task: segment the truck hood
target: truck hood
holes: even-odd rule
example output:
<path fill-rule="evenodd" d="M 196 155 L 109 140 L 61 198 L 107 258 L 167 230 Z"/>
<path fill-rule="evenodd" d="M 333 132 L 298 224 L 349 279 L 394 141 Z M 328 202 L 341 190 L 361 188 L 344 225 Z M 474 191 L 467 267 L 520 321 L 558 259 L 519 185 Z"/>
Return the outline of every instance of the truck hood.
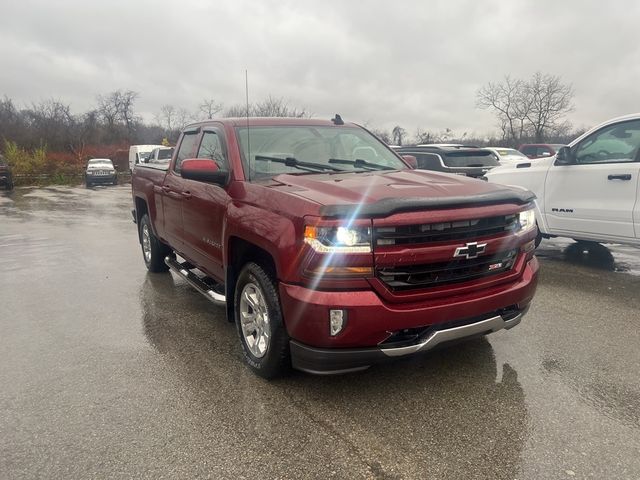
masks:
<path fill-rule="evenodd" d="M 274 177 L 271 188 L 293 194 L 321 205 L 320 213 L 324 216 L 333 217 L 374 217 L 385 216 L 402 211 L 423 210 L 505 203 L 526 204 L 534 199 L 535 195 L 527 190 L 492 184 L 458 175 L 443 174 L 413 170 L 400 171 L 332 174 L 292 175 L 285 174 Z"/>

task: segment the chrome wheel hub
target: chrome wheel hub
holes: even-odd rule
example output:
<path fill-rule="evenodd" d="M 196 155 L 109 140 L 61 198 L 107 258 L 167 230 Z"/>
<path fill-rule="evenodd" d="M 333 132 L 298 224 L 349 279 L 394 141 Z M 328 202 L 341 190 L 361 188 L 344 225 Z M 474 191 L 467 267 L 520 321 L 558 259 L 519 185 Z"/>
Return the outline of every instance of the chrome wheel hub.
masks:
<path fill-rule="evenodd" d="M 151 250 L 151 243 L 149 227 L 146 223 L 142 228 L 142 247 L 145 260 L 148 264 L 151 260 L 152 255 Z"/>
<path fill-rule="evenodd" d="M 270 330 L 268 310 L 264 295 L 260 287 L 254 283 L 249 283 L 244 286 L 240 296 L 240 317 L 242 333 L 246 344 L 252 355 L 258 358 L 262 358 L 266 353 L 268 349 L 270 340 Z"/>

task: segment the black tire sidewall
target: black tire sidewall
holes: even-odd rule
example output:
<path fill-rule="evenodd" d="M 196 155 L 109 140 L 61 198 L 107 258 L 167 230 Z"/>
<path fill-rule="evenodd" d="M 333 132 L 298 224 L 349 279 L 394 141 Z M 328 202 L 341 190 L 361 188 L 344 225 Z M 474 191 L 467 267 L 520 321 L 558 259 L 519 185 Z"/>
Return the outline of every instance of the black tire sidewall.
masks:
<path fill-rule="evenodd" d="M 167 246 L 160 242 L 154 234 L 148 214 L 144 214 L 140 220 L 140 241 L 143 259 L 148 270 L 155 273 L 168 271 L 169 267 L 165 264 L 164 260 L 167 255 L 170 254 L 170 250 Z M 145 225 L 146 225 L 149 231 L 151 258 L 148 263 L 144 254 L 144 250 L 142 240 L 142 232 Z"/>
<path fill-rule="evenodd" d="M 268 379 L 280 376 L 290 369 L 289 348 L 289 338 L 284 325 L 276 283 L 266 270 L 255 263 L 248 263 L 242 270 L 237 280 L 234 297 L 234 307 L 236 328 L 240 339 L 245 360 L 251 369 L 260 376 Z M 266 302 L 269 317 L 270 339 L 269 345 L 264 356 L 260 358 L 255 357 L 250 351 L 245 341 L 240 320 L 240 298 L 243 288 L 248 283 L 254 283 L 259 287 Z"/>

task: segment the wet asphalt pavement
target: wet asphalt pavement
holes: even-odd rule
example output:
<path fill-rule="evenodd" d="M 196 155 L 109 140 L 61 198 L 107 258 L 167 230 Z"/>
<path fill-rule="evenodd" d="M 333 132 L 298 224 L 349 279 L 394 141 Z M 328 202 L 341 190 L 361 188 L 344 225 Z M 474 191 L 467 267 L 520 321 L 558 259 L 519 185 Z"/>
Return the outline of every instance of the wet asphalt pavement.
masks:
<path fill-rule="evenodd" d="M 244 366 L 235 328 L 224 320 L 223 312 L 171 274 L 146 274 L 130 213 L 130 186 L 86 188 L 18 188 L 12 193 L 0 192 L 0 478 L 204 478 L 487 479 L 640 478 L 640 249 L 618 246 L 584 249 L 567 240 L 544 241 L 540 248 L 541 277 L 537 296 L 528 316 L 518 328 L 420 357 L 340 377 L 317 377 L 299 373 L 271 383 L 256 377 Z"/>

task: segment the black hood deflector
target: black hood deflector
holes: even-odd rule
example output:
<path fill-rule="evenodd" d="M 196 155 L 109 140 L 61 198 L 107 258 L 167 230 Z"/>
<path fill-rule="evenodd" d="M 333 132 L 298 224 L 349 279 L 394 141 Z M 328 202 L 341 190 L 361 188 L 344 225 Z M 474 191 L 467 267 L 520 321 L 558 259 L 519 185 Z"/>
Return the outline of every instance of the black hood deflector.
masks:
<path fill-rule="evenodd" d="M 507 189 L 500 189 L 490 192 L 467 196 L 441 197 L 422 197 L 386 198 L 370 204 L 328 205 L 320 207 L 320 212 L 323 217 L 349 218 L 368 217 L 385 217 L 396 213 L 421 210 L 431 210 L 511 203 L 522 205 L 532 202 L 536 197 L 534 193 L 527 190 Z"/>

